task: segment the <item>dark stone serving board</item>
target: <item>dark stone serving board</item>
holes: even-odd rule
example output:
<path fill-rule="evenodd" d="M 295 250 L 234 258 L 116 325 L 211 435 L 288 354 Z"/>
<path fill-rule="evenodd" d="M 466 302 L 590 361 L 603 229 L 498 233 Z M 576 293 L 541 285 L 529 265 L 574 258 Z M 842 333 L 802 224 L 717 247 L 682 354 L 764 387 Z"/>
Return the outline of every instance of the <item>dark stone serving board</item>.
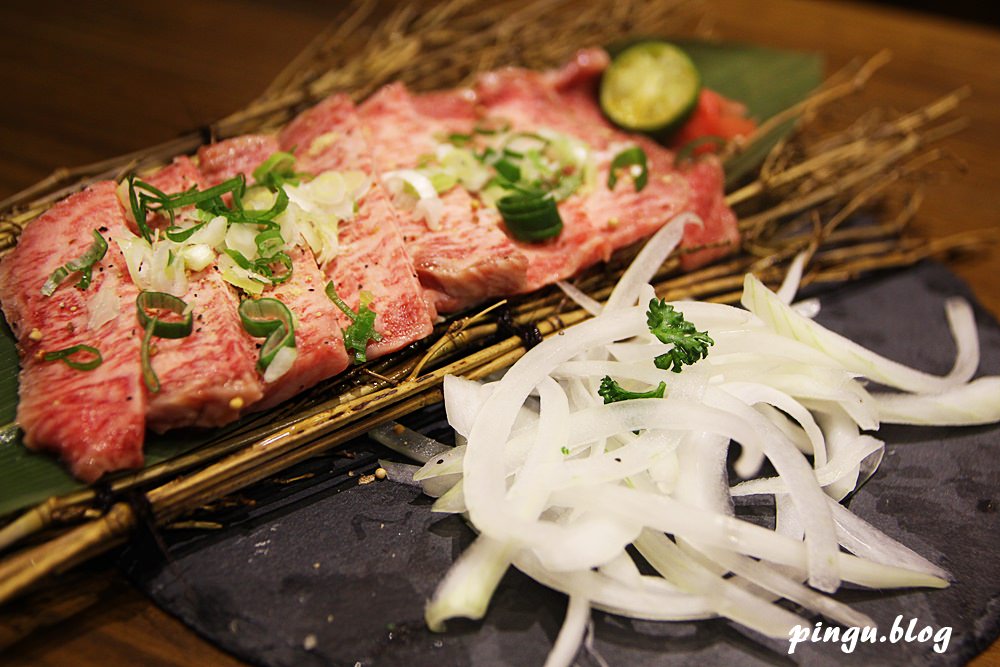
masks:
<path fill-rule="evenodd" d="M 388 482 L 357 485 L 357 471 L 369 472 L 380 449 L 369 441 L 358 441 L 350 459 L 336 453 L 302 464 L 280 480 L 261 484 L 245 493 L 245 502 L 212 516 L 227 527 L 214 531 L 164 533 L 169 560 L 149 541 L 132 546 L 122 560 L 133 578 L 159 604 L 215 644 L 249 662 L 264 665 L 405 665 L 409 667 L 459 665 L 541 665 L 558 634 L 566 599 L 514 570 L 506 574 L 483 622 L 453 622 L 445 634 L 431 634 L 422 623 L 423 604 L 473 534 L 459 518 L 430 513 L 431 501 L 414 489 Z M 898 614 L 922 627 L 952 627 L 951 642 L 943 656 L 933 651 L 930 642 L 861 644 L 849 655 L 836 643 L 801 643 L 790 657 L 787 641 L 765 639 L 726 620 L 668 623 L 638 622 L 596 612 L 594 650 L 608 665 L 961 665 L 1000 635 L 1000 529 L 996 510 L 1000 485 L 1000 427 L 964 428 L 884 427 L 878 435 L 888 443 L 881 470 L 849 501 L 851 510 L 953 574 L 956 582 L 945 590 L 868 591 L 844 589 L 838 596 L 874 618 L 886 634 Z M 938 374 L 948 371 L 954 352 L 943 314 L 943 299 L 954 294 L 972 298 L 967 288 L 943 267 L 929 263 L 914 269 L 843 287 L 822 295 L 821 323 L 895 359 Z M 977 307 L 983 358 L 979 374 L 1000 374 L 1000 325 Z M 581 651 L 577 665 L 600 665 L 594 656 Z"/>

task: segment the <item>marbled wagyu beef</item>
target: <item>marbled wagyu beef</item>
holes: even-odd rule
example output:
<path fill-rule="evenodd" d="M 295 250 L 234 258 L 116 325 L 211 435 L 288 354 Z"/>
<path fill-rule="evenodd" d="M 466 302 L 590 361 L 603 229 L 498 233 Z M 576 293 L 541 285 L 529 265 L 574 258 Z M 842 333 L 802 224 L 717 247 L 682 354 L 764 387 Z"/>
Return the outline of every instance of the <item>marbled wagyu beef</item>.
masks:
<path fill-rule="evenodd" d="M 159 391 L 150 391 L 143 382 L 140 349 L 143 331 L 136 317 L 137 282 L 147 285 L 114 240 L 140 231 L 122 204 L 124 189 L 103 181 L 60 202 L 25 228 L 17 248 L 0 261 L 0 304 L 16 336 L 22 359 L 17 418 L 29 447 L 58 453 L 80 479 L 91 481 L 112 470 L 141 466 L 144 431 L 227 424 L 246 412 L 269 408 L 345 370 L 362 352 L 368 359 L 391 353 L 429 335 L 439 313 L 454 312 L 496 297 L 528 292 L 568 277 L 647 237 L 681 213 L 694 212 L 704 224 L 685 228 L 681 264 L 688 269 L 734 250 L 738 241 L 735 217 L 723 201 L 723 171 L 712 157 L 678 164 L 673 153 L 645 137 L 625 133 L 608 124 L 596 103 L 596 83 L 609 58 L 602 50 L 584 50 L 562 69 L 542 72 L 508 68 L 480 75 L 471 88 L 416 94 L 397 82 L 382 88 L 357 107 L 347 95 L 336 94 L 305 110 L 277 133 L 244 135 L 201 147 L 193 159 L 183 156 L 144 179 L 160 192 L 196 194 L 242 174 L 248 188 L 241 199 L 227 192 L 217 204 L 238 208 L 243 199 L 286 197 L 285 207 L 264 225 L 249 217 L 234 219 L 180 202 L 173 218 L 152 212 L 145 222 L 153 231 L 150 253 L 166 234 L 222 222 L 226 238 L 205 245 L 214 261 L 190 265 L 176 291 L 194 315 L 191 335 L 180 339 L 155 338 L 151 364 L 160 379 Z M 517 239 L 494 206 L 496 187 L 511 187 L 497 162 L 508 155 L 531 161 L 550 178 L 578 178 L 578 184 L 559 196 L 558 211 L 563 227 L 556 237 L 532 242 Z M 294 360 L 267 376 L 258 355 L 264 338 L 250 336 L 239 314 L 241 299 L 277 298 L 294 317 Z M 95 229 L 108 241 L 108 253 L 94 268 L 92 286 L 80 290 L 74 273 L 47 297 L 41 289 L 54 270 L 86 253 Z M 641 190 L 628 172 L 611 188 L 607 181 L 615 155 L 638 148 L 645 154 L 649 181 Z M 99 349 L 104 363 L 92 370 L 80 370 L 42 357 L 43 353 L 85 344 Z M 587 161 L 551 167 L 553 157 L 510 147 L 526 138 L 549 147 L 570 141 Z M 480 179 L 454 177 L 433 183 L 426 173 L 448 157 L 459 156 Z M 345 348 L 344 332 L 366 308 L 373 312 L 374 328 L 357 350 Z M 280 179 L 256 184 L 253 171 L 283 150 L 295 158 Z M 270 252 L 282 252 L 292 274 L 270 280 L 267 271 L 286 271 L 261 251 L 261 233 L 282 233 Z M 345 313 L 325 292 L 328 282 L 352 314 Z M 243 284 L 232 277 L 234 262 L 246 271 Z M 169 261 L 184 248 L 175 244 Z"/>

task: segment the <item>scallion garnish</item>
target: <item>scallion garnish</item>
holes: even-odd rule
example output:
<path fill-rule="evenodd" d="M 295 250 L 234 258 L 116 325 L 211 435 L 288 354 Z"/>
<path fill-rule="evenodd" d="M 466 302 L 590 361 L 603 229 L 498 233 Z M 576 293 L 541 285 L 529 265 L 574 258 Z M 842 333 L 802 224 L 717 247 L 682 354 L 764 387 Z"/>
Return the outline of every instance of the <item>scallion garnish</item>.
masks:
<path fill-rule="evenodd" d="M 268 256 L 261 256 L 253 260 L 249 259 L 238 250 L 226 248 L 222 250 L 241 268 L 259 276 L 260 280 L 253 275 L 249 276 L 263 283 L 264 279 L 271 284 L 279 284 L 288 280 L 293 275 L 293 263 L 289 255 L 282 251 L 276 251 Z M 263 254 L 264 250 L 272 250 L 283 246 L 279 229 L 267 229 L 256 237 L 259 254 Z M 269 232 L 277 232 L 277 238 L 281 244 L 276 246 Z M 277 272 L 273 269 L 276 265 L 284 267 L 284 271 Z"/>
<path fill-rule="evenodd" d="M 517 183 L 521 178 L 521 169 L 516 165 L 507 159 L 506 158 L 495 161 L 492 166 L 495 168 L 498 174 L 512 183 Z"/>
<path fill-rule="evenodd" d="M 133 217 L 144 239 L 151 243 L 154 237 L 147 223 L 147 218 L 150 213 L 166 213 L 172 226 L 175 218 L 175 211 L 186 206 L 195 205 L 200 209 L 218 215 L 223 215 L 228 218 L 235 212 L 242 213 L 242 207 L 238 206 L 238 212 L 226 207 L 221 196 L 231 193 L 236 204 L 245 190 L 245 179 L 241 173 L 233 178 L 205 190 L 199 190 L 195 187 L 180 193 L 168 194 L 150 184 L 138 179 L 133 174 L 129 178 L 129 196 Z"/>
<path fill-rule="evenodd" d="M 253 270 L 253 264 L 247 257 L 237 250 L 228 248 L 222 250 L 241 268 L 247 270 Z"/>
<path fill-rule="evenodd" d="M 283 252 L 278 252 L 273 255 L 268 257 L 262 257 L 254 260 L 253 267 L 254 271 L 268 278 L 272 284 L 280 284 L 290 279 L 293 273 L 293 264 L 290 256 Z M 275 272 L 275 266 L 285 267 L 283 271 Z"/>
<path fill-rule="evenodd" d="M 91 283 L 93 266 L 105 256 L 108 246 L 106 241 L 96 229 L 93 232 L 94 241 L 85 253 L 78 258 L 67 263 L 53 271 L 42 287 L 41 291 L 44 296 L 51 296 L 62 282 L 72 273 L 79 272 L 81 277 L 75 285 L 82 290 L 87 289 Z"/>
<path fill-rule="evenodd" d="M 150 392 L 155 393 L 160 390 L 160 383 L 151 363 L 151 340 L 153 336 L 174 339 L 188 337 L 193 331 L 193 314 L 186 303 L 181 299 L 168 293 L 145 291 L 139 294 L 136 301 L 138 321 L 145 328 L 141 348 L 142 371 L 145 384 Z M 163 311 L 180 316 L 181 320 L 163 320 L 158 312 L 151 314 L 151 311 Z"/>
<path fill-rule="evenodd" d="M 563 225 L 554 196 L 550 193 L 517 193 L 508 195 L 498 200 L 496 205 L 511 235 L 519 240 L 529 242 L 539 242 L 556 236 L 561 232 Z"/>
<path fill-rule="evenodd" d="M 613 190 L 618 179 L 618 171 L 623 168 L 637 166 L 640 170 L 633 177 L 635 191 L 639 192 L 647 185 L 648 179 L 647 158 L 645 153 L 639 146 L 634 146 L 618 153 L 613 159 L 611 163 L 607 183 L 608 190 Z"/>
<path fill-rule="evenodd" d="M 473 130 L 474 134 L 487 135 L 492 135 L 501 134 L 510 131 L 510 123 L 504 122 L 494 127 L 482 124 L 475 126 Z"/>
<path fill-rule="evenodd" d="M 263 231 L 256 235 L 255 242 L 260 257 L 270 257 L 283 249 L 284 245 L 284 241 L 280 229 L 276 228 L 271 228 Z"/>
<path fill-rule="evenodd" d="M 70 367 L 76 370 L 89 371 L 95 369 L 103 363 L 103 359 L 101 353 L 97 348 L 87 345 L 74 345 L 70 347 L 55 351 L 44 352 L 41 357 L 43 361 L 47 362 L 56 361 L 61 361 Z M 71 356 L 82 353 L 92 356 L 92 358 L 83 361 L 72 359 Z"/>
<path fill-rule="evenodd" d="M 359 295 L 359 307 L 356 313 L 337 295 L 334 283 L 330 280 L 325 289 L 326 294 L 342 312 L 352 320 L 352 324 L 342 330 L 345 347 L 348 351 L 353 351 L 355 364 L 367 362 L 366 350 L 369 339 L 376 342 L 382 341 L 382 336 L 375 329 L 376 313 L 369 308 L 374 296 L 368 291 L 361 291 Z"/>
<path fill-rule="evenodd" d="M 265 371 L 281 349 L 288 347 L 295 348 L 294 318 L 291 312 L 283 302 L 274 298 L 263 298 L 259 299 L 247 299 L 241 302 L 238 311 L 243 327 L 251 336 L 266 339 L 260 350 L 257 364 L 260 371 Z"/>
<path fill-rule="evenodd" d="M 172 226 L 165 230 L 166 237 L 171 241 L 181 243 L 188 240 L 194 233 L 209 224 L 205 221 L 188 228 L 183 228 Z"/>
<path fill-rule="evenodd" d="M 294 172 L 295 157 L 291 152 L 277 151 L 271 155 L 253 171 L 253 176 L 257 184 L 262 185 L 273 191 L 277 191 L 286 183 L 297 185 L 300 181 L 301 174 Z"/>

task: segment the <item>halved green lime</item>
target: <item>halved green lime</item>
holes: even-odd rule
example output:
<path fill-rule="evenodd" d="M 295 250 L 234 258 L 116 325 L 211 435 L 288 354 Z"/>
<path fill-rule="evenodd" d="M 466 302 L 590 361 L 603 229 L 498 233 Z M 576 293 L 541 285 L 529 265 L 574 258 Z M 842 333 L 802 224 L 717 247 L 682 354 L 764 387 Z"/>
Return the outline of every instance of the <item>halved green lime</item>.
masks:
<path fill-rule="evenodd" d="M 602 77 L 600 88 L 600 103 L 604 112 L 613 123 L 627 130 L 664 136 L 678 129 L 693 111 L 697 103 L 701 87 L 700 75 L 692 61 L 681 49 L 666 41 L 644 41 L 630 46 L 615 56 Z"/>

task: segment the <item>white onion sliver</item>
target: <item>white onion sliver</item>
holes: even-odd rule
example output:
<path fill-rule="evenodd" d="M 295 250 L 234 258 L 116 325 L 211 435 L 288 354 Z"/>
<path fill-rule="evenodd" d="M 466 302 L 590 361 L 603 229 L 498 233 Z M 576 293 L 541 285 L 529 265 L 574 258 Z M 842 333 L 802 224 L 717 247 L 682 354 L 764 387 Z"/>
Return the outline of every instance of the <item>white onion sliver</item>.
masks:
<path fill-rule="evenodd" d="M 808 251 L 802 251 L 796 255 L 790 264 L 783 281 L 776 295 L 779 300 L 788 305 L 792 304 L 799 287 L 805 266 L 812 254 Z"/>
<path fill-rule="evenodd" d="M 717 341 L 708 357 L 678 374 L 654 368 L 651 359 L 669 349 L 646 330 L 644 307 L 631 305 L 652 294 L 648 282 L 684 227 L 661 231 L 630 268 L 604 308 L 568 285 L 563 290 L 596 317 L 547 339 L 524 355 L 498 382 L 486 385 L 447 377 L 444 390 L 447 414 L 464 446 L 455 447 L 411 475 L 433 495 L 440 494 L 434 510 L 466 514 L 480 536 L 444 578 L 427 609 L 427 623 L 436 630 L 451 616 L 481 617 L 505 569 L 512 564 L 544 584 L 568 594 L 572 603 L 549 664 L 569 664 L 583 640 L 591 608 L 644 619 L 696 619 L 719 614 L 779 638 L 802 620 L 773 603 L 783 597 L 847 625 L 870 625 L 872 619 L 800 583 L 808 576 L 812 587 L 832 592 L 842 580 L 874 588 L 947 586 L 947 574 L 854 516 L 834 500 L 852 491 L 877 469 L 884 446 L 866 431 L 897 414 L 926 412 L 926 420 L 976 424 L 1000 419 L 1000 377 L 969 381 L 979 357 L 971 311 L 959 303 L 948 303 L 948 318 L 958 350 L 952 373 L 938 378 L 877 356 L 800 315 L 790 306 L 805 258 L 798 258 L 779 297 L 748 276 L 744 301 L 754 313 L 716 304 L 677 302 L 675 307 Z M 725 465 L 730 441 L 742 445 L 747 466 L 766 455 L 779 475 L 728 487 Z M 764 493 L 775 496 L 776 530 L 770 530 L 732 516 L 731 496 Z M 644 391 L 665 383 L 665 397 L 603 404 L 596 387 L 608 375 L 628 391 Z M 934 396 L 870 395 L 858 376 Z M 664 577 L 640 575 L 629 544 Z M 841 544 L 858 555 L 840 552 Z"/>
<path fill-rule="evenodd" d="M 114 271 L 106 271 L 100 287 L 90 300 L 88 306 L 88 318 L 87 329 L 94 332 L 108 322 L 115 319 L 120 311 L 120 300 L 117 293 L 118 279 Z"/>
<path fill-rule="evenodd" d="M 692 213 L 682 213 L 661 228 L 644 246 L 630 266 L 624 273 L 608 299 L 604 308 L 610 311 L 634 305 L 639 297 L 640 290 L 650 283 L 659 268 L 683 238 L 684 229 L 687 224 L 703 225 L 700 219 Z"/>
<path fill-rule="evenodd" d="M 572 284 L 566 281 L 558 281 L 556 284 L 569 298 L 582 308 L 592 315 L 599 315 L 604 307 L 600 303 Z"/>

